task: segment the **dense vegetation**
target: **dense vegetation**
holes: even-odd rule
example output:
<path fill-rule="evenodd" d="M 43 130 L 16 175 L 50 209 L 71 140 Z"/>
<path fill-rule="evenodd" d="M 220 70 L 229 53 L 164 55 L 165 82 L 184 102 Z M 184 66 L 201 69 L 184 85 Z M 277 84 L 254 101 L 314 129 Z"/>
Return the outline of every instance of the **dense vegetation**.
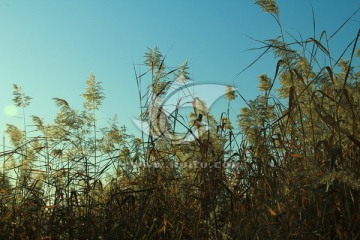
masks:
<path fill-rule="evenodd" d="M 259 95 L 255 100 L 246 101 L 237 118 L 238 128 L 232 125 L 228 109 L 220 116 L 211 116 L 204 102 L 194 96 L 193 111 L 188 118 L 181 111 L 165 112 L 160 100 L 171 90 L 173 83 L 184 84 L 190 79 L 187 62 L 174 69 L 167 68 L 164 58 L 157 48 L 149 49 L 145 55 L 146 73 L 135 73 L 141 107 L 140 119 L 148 124 L 147 135 L 136 137 L 128 133 L 125 127 L 119 127 L 115 117 L 106 127 L 98 126 L 96 114 L 104 98 L 100 82 L 91 73 L 83 95 L 84 105 L 82 110 L 75 110 L 65 99 L 53 98 L 59 109 L 53 123 L 45 123 L 41 117 L 33 116 L 30 124 L 26 109 L 32 99 L 24 93 L 20 86 L 14 85 L 14 104 L 23 110 L 23 126 L 7 125 L 7 133 L 13 147 L 0 153 L 3 161 L 0 177 L 0 239 L 219 239 L 360 239 L 360 70 L 354 64 L 360 56 L 360 50 L 355 50 L 360 32 L 354 32 L 354 39 L 344 51 L 351 54 L 348 60 L 332 56 L 328 46 L 330 39 L 324 31 L 317 40 L 314 35 L 306 40 L 285 41 L 285 36 L 262 42 L 264 52 L 274 52 L 275 78 L 262 74 L 259 78 Z M 260 0 L 256 3 L 276 19 L 281 29 L 276 1 Z M 230 105 L 241 93 L 229 86 L 226 95 Z M 151 84 L 145 88 L 142 79 L 151 79 Z M 193 141 L 181 141 L 190 136 Z M 186 135 L 176 134 L 181 129 Z M 322 66 L 320 59 L 327 59 Z"/>

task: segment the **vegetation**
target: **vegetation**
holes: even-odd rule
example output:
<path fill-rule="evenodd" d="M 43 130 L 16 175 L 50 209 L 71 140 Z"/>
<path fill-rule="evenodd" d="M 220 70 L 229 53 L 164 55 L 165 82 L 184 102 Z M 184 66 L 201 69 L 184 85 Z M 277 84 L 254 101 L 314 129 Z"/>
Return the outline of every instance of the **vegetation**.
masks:
<path fill-rule="evenodd" d="M 98 126 L 96 114 L 104 98 L 101 85 L 92 73 L 86 83 L 83 110 L 76 110 L 64 99 L 54 98 L 58 111 L 53 123 L 45 123 L 41 117 L 31 115 L 32 123 L 27 122 L 26 108 L 32 99 L 24 93 L 20 86 L 14 85 L 14 104 L 22 109 L 24 124 L 21 128 L 8 123 L 6 131 L 13 147 L 0 153 L 3 161 L 0 177 L 0 239 L 242 239 L 360 239 L 360 70 L 354 64 L 360 56 L 360 50 L 356 48 L 360 32 L 354 33 L 354 39 L 349 45 L 350 59 L 335 58 L 330 52 L 328 35 L 324 31 L 319 39 L 311 38 L 286 43 L 284 35 L 261 43 L 265 52 L 273 52 L 277 63 L 273 79 L 264 74 L 259 76 L 260 95 L 254 100 L 247 101 L 237 117 L 238 129 L 232 125 L 229 110 L 232 101 L 242 94 L 229 85 L 226 94 L 229 106 L 218 119 L 207 110 L 206 103 L 193 96 L 193 110 L 189 118 L 180 111 L 167 112 L 161 101 L 176 83 L 186 92 L 186 82 L 190 80 L 187 62 L 174 69 L 168 68 L 158 48 L 148 49 L 144 62 L 148 69 L 144 74 L 136 73 L 141 110 L 140 119 L 149 126 L 142 137 L 136 137 L 127 133 L 126 127 L 119 127 L 115 116 L 106 127 Z M 274 0 L 263 0 L 256 3 L 266 12 L 274 17 L 281 28 L 278 8 Z M 143 78 L 152 79 L 146 89 L 143 84 Z M 320 59 L 325 59 L 328 64 L 322 65 Z M 178 99 L 178 107 L 185 103 Z M 274 90 L 276 80 L 280 86 Z"/>

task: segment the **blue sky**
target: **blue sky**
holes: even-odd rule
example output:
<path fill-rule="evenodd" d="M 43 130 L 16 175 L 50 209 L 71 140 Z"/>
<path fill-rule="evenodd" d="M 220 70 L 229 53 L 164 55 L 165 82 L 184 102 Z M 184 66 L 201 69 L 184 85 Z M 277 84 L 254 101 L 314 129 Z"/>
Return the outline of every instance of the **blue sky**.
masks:
<path fill-rule="evenodd" d="M 279 29 L 271 16 L 262 12 L 252 1 L 158 0 L 37 0 L 0 0 L 0 132 L 4 131 L 5 123 L 12 123 L 21 127 L 21 119 L 5 115 L 4 111 L 11 103 L 12 84 L 19 84 L 33 99 L 31 105 L 26 111 L 28 116 L 35 115 L 43 117 L 50 122 L 57 110 L 52 97 L 65 98 L 74 108 L 81 108 L 82 102 L 80 95 L 85 87 L 85 82 L 91 73 L 95 74 L 97 80 L 102 82 L 106 98 L 99 114 L 100 121 L 105 122 L 115 114 L 118 114 L 120 124 L 126 124 L 130 130 L 135 129 L 130 119 L 140 114 L 133 65 L 142 63 L 144 54 L 148 47 L 159 47 L 163 54 L 167 56 L 167 65 L 175 67 L 188 59 L 191 76 L 195 83 L 218 84 L 234 84 L 246 98 L 253 98 L 257 93 L 257 77 L 264 72 L 273 77 L 276 62 L 271 55 L 265 56 L 254 66 L 234 79 L 235 76 L 259 55 L 260 51 L 244 51 L 248 49 L 261 46 L 249 37 L 261 40 L 273 38 L 279 35 Z M 315 13 L 317 38 L 324 29 L 331 35 L 360 5 L 357 0 L 279 0 L 280 17 L 285 29 L 298 37 L 300 32 L 304 39 L 312 37 L 311 4 Z M 330 43 L 330 50 L 335 57 L 354 38 L 360 25 L 360 14 L 357 14 Z M 233 106 L 235 116 L 243 105 L 239 99 Z"/>

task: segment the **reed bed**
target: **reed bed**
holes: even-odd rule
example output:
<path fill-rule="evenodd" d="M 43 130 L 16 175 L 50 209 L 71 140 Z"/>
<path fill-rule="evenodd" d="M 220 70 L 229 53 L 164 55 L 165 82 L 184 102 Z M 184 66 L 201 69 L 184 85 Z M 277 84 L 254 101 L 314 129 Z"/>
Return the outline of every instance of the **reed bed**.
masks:
<path fill-rule="evenodd" d="M 357 47 L 359 32 L 354 32 L 354 39 L 344 51 L 350 55 L 349 60 L 333 56 L 329 50 L 330 38 L 325 31 L 318 37 L 312 36 L 302 41 L 286 34 L 272 40 L 262 41 L 264 54 L 273 52 L 275 77 L 271 78 L 265 74 L 259 75 L 259 96 L 252 100 L 244 100 L 244 107 L 240 109 L 238 116 L 230 116 L 229 107 L 234 108 L 234 99 L 242 93 L 229 85 L 226 94 L 229 106 L 221 116 L 213 116 L 199 98 L 193 97 L 193 110 L 189 116 L 180 111 L 166 112 L 160 102 L 172 89 L 173 83 L 185 83 L 190 80 L 187 62 L 176 68 L 168 68 L 159 48 L 148 49 L 145 55 L 144 72 L 135 71 L 140 103 L 140 118 L 148 127 L 142 136 L 137 137 L 128 133 L 125 127 L 118 127 L 116 116 L 105 126 L 98 126 L 96 114 L 104 98 L 100 82 L 91 74 L 86 84 L 83 110 L 74 109 L 65 99 L 53 98 L 59 110 L 52 123 L 45 123 L 40 116 L 27 116 L 26 107 L 32 102 L 20 86 L 14 85 L 14 103 L 23 110 L 23 126 L 6 125 L 11 145 L 4 148 L 0 155 L 3 163 L 0 176 L 0 239 L 50 239 L 226 239 L 360 239 L 360 81 L 359 63 L 360 51 Z M 256 2 L 266 12 L 273 16 L 282 30 L 275 1 L 265 0 Z M 193 141 L 183 141 L 180 130 Z M 320 60 L 325 58 L 328 65 L 322 65 Z M 196 167 L 190 167 L 196 161 Z"/>

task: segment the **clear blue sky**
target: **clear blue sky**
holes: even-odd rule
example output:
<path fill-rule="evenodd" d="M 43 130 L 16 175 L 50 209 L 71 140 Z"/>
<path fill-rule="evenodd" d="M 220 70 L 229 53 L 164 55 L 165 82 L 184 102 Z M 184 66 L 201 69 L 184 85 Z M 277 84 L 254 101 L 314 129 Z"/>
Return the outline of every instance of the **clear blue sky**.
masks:
<path fill-rule="evenodd" d="M 186 0 L 32 0 L 0 0 L 0 132 L 4 131 L 5 123 L 12 123 L 21 127 L 21 119 L 7 116 L 3 110 L 11 104 L 12 83 L 19 84 L 33 99 L 31 105 L 27 110 L 27 115 L 38 115 L 48 120 L 52 119 L 57 110 L 52 98 L 57 97 L 66 99 L 73 107 L 80 108 L 82 104 L 81 94 L 90 73 L 94 73 L 97 80 L 102 82 L 106 97 L 98 117 L 107 119 L 118 113 L 120 125 L 125 124 L 132 130 L 131 118 L 137 116 L 139 111 L 133 64 L 142 63 L 144 54 L 148 47 L 158 46 L 167 59 L 167 66 L 177 66 L 185 60 L 189 60 L 191 76 L 197 83 L 232 84 L 236 75 L 257 57 L 260 52 L 243 50 L 261 46 L 248 37 L 263 40 L 273 38 L 279 35 L 279 29 L 271 16 L 262 12 L 252 1 L 232 0 L 222 1 Z M 312 36 L 311 4 L 315 11 L 317 36 L 325 29 L 330 35 L 360 6 L 359 0 L 279 0 L 280 18 L 285 28 L 297 37 L 299 32 L 304 39 Z M 276 61 L 269 55 L 260 60 L 257 64 L 235 79 L 235 85 L 246 98 L 254 97 L 257 92 L 257 77 L 263 73 L 274 74 Z M 334 56 L 338 56 L 341 50 L 354 38 L 359 27 L 360 13 L 329 43 Z M 243 105 L 239 99 L 233 106 L 235 116 Z"/>

